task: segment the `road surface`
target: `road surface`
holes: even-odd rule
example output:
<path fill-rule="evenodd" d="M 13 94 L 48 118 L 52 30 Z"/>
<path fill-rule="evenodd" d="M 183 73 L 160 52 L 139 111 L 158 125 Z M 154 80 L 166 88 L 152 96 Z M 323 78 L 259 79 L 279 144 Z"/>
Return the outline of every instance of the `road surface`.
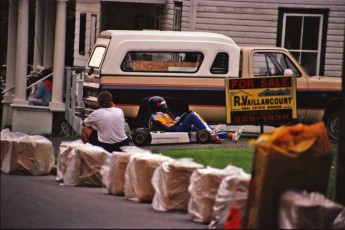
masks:
<path fill-rule="evenodd" d="M 193 222 L 187 212 L 162 212 L 154 210 L 150 203 L 138 203 L 125 199 L 125 197 L 109 195 L 106 188 L 90 187 L 72 187 L 60 185 L 52 175 L 44 176 L 13 175 L 1 173 L 1 229 L 61 229 L 65 228 L 96 229 L 188 229 L 207 229 L 207 225 Z"/>

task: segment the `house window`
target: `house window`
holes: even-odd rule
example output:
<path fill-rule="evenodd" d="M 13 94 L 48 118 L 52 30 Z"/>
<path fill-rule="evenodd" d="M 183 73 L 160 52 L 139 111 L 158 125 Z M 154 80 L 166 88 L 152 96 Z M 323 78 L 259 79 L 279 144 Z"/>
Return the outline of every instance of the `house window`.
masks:
<path fill-rule="evenodd" d="M 318 10 L 299 10 L 279 8 L 280 12 L 281 34 L 280 41 L 277 45 L 282 47 L 287 48 L 310 75 L 318 75 L 323 74 L 325 54 L 325 41 L 327 25 L 328 11 Z"/>
<path fill-rule="evenodd" d="M 86 29 L 86 13 L 81 13 L 80 16 L 79 34 L 79 54 L 84 55 L 85 55 L 85 45 Z"/>
<path fill-rule="evenodd" d="M 174 15 L 173 30 L 176 31 L 181 31 L 181 27 L 182 13 L 182 2 L 174 2 Z"/>

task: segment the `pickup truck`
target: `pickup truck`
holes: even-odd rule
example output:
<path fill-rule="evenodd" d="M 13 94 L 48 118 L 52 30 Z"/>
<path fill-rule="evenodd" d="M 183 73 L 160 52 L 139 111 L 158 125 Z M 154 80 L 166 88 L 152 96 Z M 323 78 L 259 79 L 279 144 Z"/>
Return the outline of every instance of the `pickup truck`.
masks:
<path fill-rule="evenodd" d="M 297 82 L 296 98 L 297 112 L 297 122 L 312 123 L 319 121 L 324 121 L 330 138 L 337 139 L 339 134 L 340 108 L 342 103 L 341 90 L 341 77 L 333 77 L 309 76 L 287 49 L 276 47 L 263 47 L 259 46 L 243 47 L 238 46 L 231 38 L 221 34 L 205 32 L 157 31 L 137 31 L 110 30 L 101 32 L 97 40 L 85 69 L 83 88 L 83 100 L 85 108 L 78 111 L 79 115 L 87 116 L 93 109 L 97 109 L 97 96 L 100 91 L 105 90 L 112 92 L 114 103 L 123 110 L 128 124 L 131 129 L 149 126 L 149 118 L 152 113 L 148 108 L 147 99 L 153 96 L 163 96 L 167 102 L 169 111 L 176 116 L 190 110 L 197 111 L 209 124 L 226 124 L 227 107 L 226 102 L 226 79 L 241 78 L 253 78 L 270 76 L 275 77 L 293 75 Z M 278 122 L 270 122 L 275 125 L 282 125 Z M 254 125 L 249 122 L 243 125 Z"/>

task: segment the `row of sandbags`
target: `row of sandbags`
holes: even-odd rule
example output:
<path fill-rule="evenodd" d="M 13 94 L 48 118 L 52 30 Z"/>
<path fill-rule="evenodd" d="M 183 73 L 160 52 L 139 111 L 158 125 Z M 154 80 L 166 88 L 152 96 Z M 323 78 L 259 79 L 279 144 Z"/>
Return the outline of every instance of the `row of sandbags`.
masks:
<path fill-rule="evenodd" d="M 280 127 L 273 131 L 264 133 L 253 143 L 255 150 L 252 175 L 245 174 L 243 170 L 231 165 L 223 169 L 202 166 L 191 159 L 174 159 L 134 147 L 123 148 L 124 152 L 108 154 L 102 150 L 89 147 L 74 147 L 75 143 L 65 144 L 65 157 L 69 163 L 65 165 L 64 183 L 74 185 L 86 183 L 86 178 L 92 175 L 97 179 L 97 185 L 106 187 L 109 193 L 115 195 L 123 195 L 129 200 L 137 202 L 150 202 L 155 210 L 164 211 L 178 210 L 187 212 L 195 222 L 209 223 L 209 228 L 240 228 L 345 228 L 345 211 L 344 207 L 328 200 L 324 196 L 327 190 L 327 184 L 332 156 L 332 147 L 322 122 L 309 126 L 300 124 L 289 127 Z M 61 156 L 62 150 L 59 159 L 62 167 L 65 158 Z M 73 172 L 74 181 L 69 180 L 69 172 Z M 73 170 L 68 168 L 72 161 Z"/>
<path fill-rule="evenodd" d="M 57 171 L 57 180 L 66 185 L 78 186 L 83 185 L 105 186 L 109 194 L 123 196 L 130 201 L 148 203 L 152 204 L 153 209 L 160 211 L 183 211 L 188 213 L 193 221 L 209 224 L 210 228 L 222 228 L 227 218 L 227 214 L 232 204 L 238 206 L 240 210 L 241 220 L 244 216 L 250 178 L 249 174 L 245 173 L 243 169 L 230 165 L 223 169 L 218 169 L 201 165 L 188 158 L 175 159 L 131 146 L 122 147 L 124 152 L 114 152 L 110 154 L 101 148 L 87 144 L 83 144 L 80 140 L 72 142 L 62 142 L 59 149 Z"/>
<path fill-rule="evenodd" d="M 49 174 L 54 164 L 54 151 L 53 146 L 51 141 L 43 136 L 37 135 L 29 135 L 19 132 L 11 132 L 8 128 L 1 130 L 1 170 L 3 173 L 20 174 L 40 175 Z"/>

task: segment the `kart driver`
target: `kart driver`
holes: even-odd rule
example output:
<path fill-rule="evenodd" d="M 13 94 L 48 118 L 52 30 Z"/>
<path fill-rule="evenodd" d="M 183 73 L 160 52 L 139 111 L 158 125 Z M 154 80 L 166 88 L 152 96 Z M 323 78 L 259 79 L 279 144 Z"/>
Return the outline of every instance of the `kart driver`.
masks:
<path fill-rule="evenodd" d="M 211 135 L 215 135 L 220 131 L 220 125 L 215 128 L 210 127 L 200 115 L 195 112 L 189 111 L 188 115 L 185 112 L 182 116 L 175 119 L 172 118 L 167 111 L 168 107 L 165 99 L 159 96 L 152 96 L 148 101 L 151 108 L 154 113 L 152 115 L 150 121 L 154 122 L 154 126 L 158 127 L 163 130 L 169 132 L 186 132 L 200 130 L 205 130 L 209 131 Z M 232 140 L 237 142 L 239 136 L 236 132 L 232 134 Z"/>

